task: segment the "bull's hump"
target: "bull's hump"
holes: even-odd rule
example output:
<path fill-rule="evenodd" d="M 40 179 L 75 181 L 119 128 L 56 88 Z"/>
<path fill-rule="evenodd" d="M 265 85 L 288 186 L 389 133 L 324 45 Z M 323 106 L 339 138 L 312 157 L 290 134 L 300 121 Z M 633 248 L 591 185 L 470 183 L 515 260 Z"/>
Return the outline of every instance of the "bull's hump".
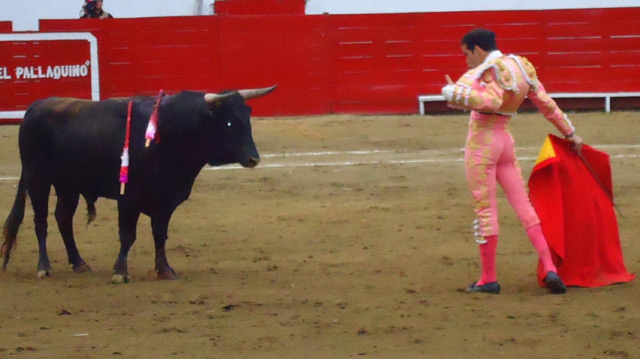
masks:
<path fill-rule="evenodd" d="M 76 115 L 80 111 L 88 106 L 93 103 L 93 101 L 81 99 L 71 98 L 52 98 L 50 102 L 45 105 L 55 113 L 65 113 L 72 116 Z"/>

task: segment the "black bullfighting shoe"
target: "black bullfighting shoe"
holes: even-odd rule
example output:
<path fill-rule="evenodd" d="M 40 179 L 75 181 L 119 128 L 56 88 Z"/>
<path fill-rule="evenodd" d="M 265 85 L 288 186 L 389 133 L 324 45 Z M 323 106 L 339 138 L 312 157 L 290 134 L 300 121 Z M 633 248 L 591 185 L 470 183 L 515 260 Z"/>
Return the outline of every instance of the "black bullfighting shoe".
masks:
<path fill-rule="evenodd" d="M 482 285 L 476 285 L 477 282 L 474 282 L 468 286 L 465 290 L 469 293 L 481 293 L 496 294 L 500 294 L 501 288 L 498 282 L 496 281 L 494 282 L 486 283 Z"/>
<path fill-rule="evenodd" d="M 552 294 L 562 294 L 566 293 L 567 289 L 566 285 L 564 283 L 557 274 L 557 272 L 549 271 L 546 276 L 544 280 L 546 286 Z"/>

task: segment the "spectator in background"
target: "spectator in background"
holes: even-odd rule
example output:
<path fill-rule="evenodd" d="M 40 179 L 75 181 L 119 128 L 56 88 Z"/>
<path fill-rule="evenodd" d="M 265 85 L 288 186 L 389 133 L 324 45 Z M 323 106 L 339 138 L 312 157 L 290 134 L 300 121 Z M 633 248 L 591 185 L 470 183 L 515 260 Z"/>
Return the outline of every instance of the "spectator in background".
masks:
<path fill-rule="evenodd" d="M 81 18 L 97 18 L 101 19 L 110 18 L 114 18 L 111 14 L 107 12 L 102 9 L 103 4 L 103 0 L 85 0 L 83 7 L 82 14 Z"/>

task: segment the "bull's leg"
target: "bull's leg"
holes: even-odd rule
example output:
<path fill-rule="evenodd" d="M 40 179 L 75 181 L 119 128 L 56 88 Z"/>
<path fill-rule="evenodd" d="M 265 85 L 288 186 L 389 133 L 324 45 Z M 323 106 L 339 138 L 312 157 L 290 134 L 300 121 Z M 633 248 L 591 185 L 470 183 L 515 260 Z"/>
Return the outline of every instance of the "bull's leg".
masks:
<path fill-rule="evenodd" d="M 158 274 L 158 279 L 177 279 L 177 276 L 175 272 L 169 265 L 166 255 L 165 244 L 168 237 L 168 228 L 170 216 L 162 216 L 160 217 L 152 217 L 151 222 L 156 254 L 155 257 L 155 268 Z"/>
<path fill-rule="evenodd" d="M 39 251 L 38 270 L 38 278 L 43 279 L 50 276 L 51 267 L 47 252 L 47 245 L 46 245 L 48 226 L 47 220 L 48 210 L 48 202 L 51 185 L 41 186 L 28 186 L 28 192 L 31 199 L 32 205 L 34 212 L 34 218 L 35 230 L 38 242 Z"/>
<path fill-rule="evenodd" d="M 91 269 L 84 261 L 80 255 L 75 242 L 73 230 L 73 217 L 78 206 L 79 196 L 78 194 L 71 194 L 58 192 L 58 199 L 55 211 L 55 216 L 59 230 L 63 239 L 67 253 L 69 262 L 72 266 L 74 272 L 81 273 L 91 271 Z"/>
<path fill-rule="evenodd" d="M 128 253 L 136 238 L 136 229 L 138 220 L 141 212 L 128 206 L 119 201 L 118 201 L 120 249 L 114 268 L 114 273 L 112 277 L 112 283 L 116 284 L 129 282 L 128 264 L 127 261 Z"/>

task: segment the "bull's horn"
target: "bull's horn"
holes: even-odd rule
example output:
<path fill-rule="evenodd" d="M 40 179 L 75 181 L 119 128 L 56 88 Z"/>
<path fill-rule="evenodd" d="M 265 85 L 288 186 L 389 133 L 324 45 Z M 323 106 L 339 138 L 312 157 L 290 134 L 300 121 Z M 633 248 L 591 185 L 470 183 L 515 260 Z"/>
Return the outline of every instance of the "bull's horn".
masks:
<path fill-rule="evenodd" d="M 229 93 L 220 94 L 212 93 L 208 93 L 204 95 L 204 98 L 207 103 L 213 103 L 217 101 L 220 101 L 228 97 L 232 96 L 237 92 L 227 92 Z"/>
<path fill-rule="evenodd" d="M 247 100 L 263 96 L 269 93 L 274 90 L 277 86 L 278 85 L 273 85 L 275 86 L 265 88 L 257 89 L 253 89 L 239 90 L 238 93 L 246 100 Z"/>

